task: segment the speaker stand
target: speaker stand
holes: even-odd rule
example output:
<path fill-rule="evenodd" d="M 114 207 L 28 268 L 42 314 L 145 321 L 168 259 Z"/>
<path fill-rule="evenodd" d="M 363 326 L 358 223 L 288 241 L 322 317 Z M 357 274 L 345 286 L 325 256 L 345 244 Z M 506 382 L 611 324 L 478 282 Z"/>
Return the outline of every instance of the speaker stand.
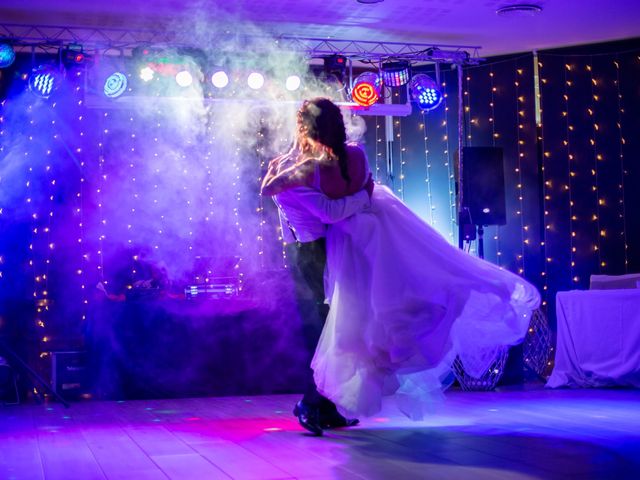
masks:
<path fill-rule="evenodd" d="M 469 244 L 476 239 L 476 226 L 472 222 L 469 210 L 467 207 L 463 207 L 458 213 L 458 241 L 460 249 L 464 249 L 464 241 L 468 242 Z"/>
<path fill-rule="evenodd" d="M 67 408 L 71 407 L 67 401 L 66 401 L 34 370 L 14 351 L 0 338 L 0 352 L 6 355 L 10 358 L 9 363 L 11 366 L 12 360 L 25 373 L 25 377 L 31 376 L 32 381 L 31 386 L 36 387 L 34 381 L 41 385 L 44 390 L 45 391 L 50 394 Z M 41 394 L 37 394 L 39 399 Z"/>
<path fill-rule="evenodd" d="M 478 257 L 482 259 L 484 259 L 484 229 L 483 225 L 478 225 L 477 228 L 478 250 Z"/>

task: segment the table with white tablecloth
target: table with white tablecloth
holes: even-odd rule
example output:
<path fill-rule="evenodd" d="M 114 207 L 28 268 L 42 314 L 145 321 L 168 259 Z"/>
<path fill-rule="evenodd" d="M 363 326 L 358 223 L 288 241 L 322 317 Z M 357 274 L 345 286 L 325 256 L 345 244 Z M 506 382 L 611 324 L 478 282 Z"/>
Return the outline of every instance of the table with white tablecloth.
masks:
<path fill-rule="evenodd" d="M 556 299 L 557 327 L 557 345 L 554 369 L 547 383 L 547 387 L 584 387 L 629 386 L 640 387 L 640 289 L 625 289 L 623 290 L 595 290 L 558 292 Z"/>

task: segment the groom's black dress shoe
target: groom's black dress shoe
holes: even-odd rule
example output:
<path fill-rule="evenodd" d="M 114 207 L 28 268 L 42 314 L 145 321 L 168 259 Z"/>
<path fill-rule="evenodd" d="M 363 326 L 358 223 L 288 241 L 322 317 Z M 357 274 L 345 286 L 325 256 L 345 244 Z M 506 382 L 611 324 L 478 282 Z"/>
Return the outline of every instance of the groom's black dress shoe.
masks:
<path fill-rule="evenodd" d="M 351 427 L 359 424 L 359 419 L 353 418 L 347 418 L 336 412 L 328 415 L 320 415 L 320 424 L 323 429 L 329 429 L 347 427 Z"/>
<path fill-rule="evenodd" d="M 301 401 L 299 401 L 294 408 L 293 413 L 298 418 L 300 425 L 310 432 L 317 436 L 322 436 L 323 430 L 320 421 L 319 408 L 308 405 Z"/>

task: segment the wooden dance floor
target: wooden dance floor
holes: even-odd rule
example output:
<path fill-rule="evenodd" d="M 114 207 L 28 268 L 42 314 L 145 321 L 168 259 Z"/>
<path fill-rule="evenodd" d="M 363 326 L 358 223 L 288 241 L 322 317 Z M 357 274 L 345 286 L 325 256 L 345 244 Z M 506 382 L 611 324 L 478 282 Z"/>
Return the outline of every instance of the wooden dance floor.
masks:
<path fill-rule="evenodd" d="M 448 392 L 447 399 L 423 422 L 413 422 L 400 415 L 393 404 L 386 405 L 381 415 L 363 420 L 359 427 L 328 432 L 321 438 L 307 436 L 290 412 L 299 395 L 107 402 L 87 401 L 73 404 L 68 410 L 59 404 L 0 406 L 0 479 L 274 479 L 548 479 L 640 479 L 640 390 L 547 390 L 539 388 L 531 390 L 513 390 L 484 393 Z"/>

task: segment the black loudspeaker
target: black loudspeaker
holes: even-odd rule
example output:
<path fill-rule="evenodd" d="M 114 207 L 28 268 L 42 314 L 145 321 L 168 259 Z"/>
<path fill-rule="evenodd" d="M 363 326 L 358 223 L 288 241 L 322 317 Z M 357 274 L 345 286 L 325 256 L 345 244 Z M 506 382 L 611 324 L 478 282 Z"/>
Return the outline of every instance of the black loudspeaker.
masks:
<path fill-rule="evenodd" d="M 505 180 L 504 182 L 503 152 L 502 148 L 494 147 L 463 147 L 463 205 L 469 209 L 472 224 L 479 225 L 506 225 Z"/>
<path fill-rule="evenodd" d="M 87 391 L 87 369 L 86 352 L 72 351 L 59 351 L 57 352 L 51 352 L 52 365 L 51 366 L 51 386 L 54 392 L 66 398 L 76 398 Z"/>

